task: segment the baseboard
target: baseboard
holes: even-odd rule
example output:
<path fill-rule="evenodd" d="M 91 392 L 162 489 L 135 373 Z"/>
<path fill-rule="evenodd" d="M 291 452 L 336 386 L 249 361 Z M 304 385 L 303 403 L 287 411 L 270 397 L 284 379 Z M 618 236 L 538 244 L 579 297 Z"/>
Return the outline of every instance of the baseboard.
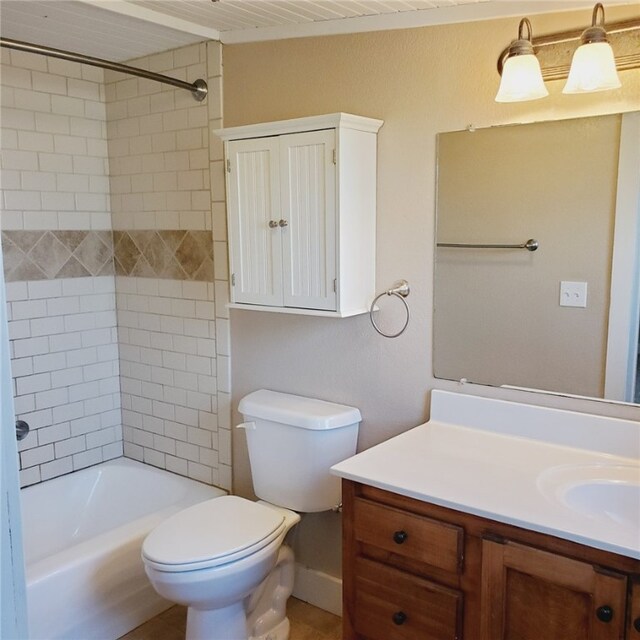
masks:
<path fill-rule="evenodd" d="M 293 596 L 310 604 L 339 616 L 342 616 L 342 581 L 341 579 L 311 568 L 295 563 L 295 581 L 294 585 Z"/>

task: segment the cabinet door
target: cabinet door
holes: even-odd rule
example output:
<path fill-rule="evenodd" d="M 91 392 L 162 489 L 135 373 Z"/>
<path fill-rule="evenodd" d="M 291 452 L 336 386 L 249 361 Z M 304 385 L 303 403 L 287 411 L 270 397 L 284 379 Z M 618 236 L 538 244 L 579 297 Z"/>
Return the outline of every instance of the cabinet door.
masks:
<path fill-rule="evenodd" d="M 230 259 L 232 275 L 231 300 L 235 302 L 274 306 L 282 306 L 282 278 L 281 229 L 277 224 L 280 218 L 279 141 L 278 136 L 264 138 L 233 141 L 228 142 L 227 154 L 230 164 L 228 176 L 229 238 Z"/>
<path fill-rule="evenodd" d="M 627 619 L 628 628 L 627 631 L 627 636 L 628 640 L 640 640 L 640 577 L 634 575 L 631 586 Z"/>
<path fill-rule="evenodd" d="M 335 130 L 322 130 L 306 133 L 283 135 L 280 139 L 281 203 L 282 219 L 287 223 L 282 229 L 283 257 L 283 292 L 284 306 L 313 309 L 336 310 L 336 292 L 333 287 L 336 276 L 336 168 L 334 164 Z"/>
<path fill-rule="evenodd" d="M 481 601 L 481 640 L 619 640 L 624 637 L 626 576 L 599 571 L 589 564 L 514 543 L 501 543 L 485 540 L 483 544 Z"/>

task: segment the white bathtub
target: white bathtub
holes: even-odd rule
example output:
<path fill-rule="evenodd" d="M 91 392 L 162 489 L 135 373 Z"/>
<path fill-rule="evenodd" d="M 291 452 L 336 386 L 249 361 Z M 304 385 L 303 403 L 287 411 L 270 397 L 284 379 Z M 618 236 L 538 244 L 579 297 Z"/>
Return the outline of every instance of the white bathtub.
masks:
<path fill-rule="evenodd" d="M 31 640 L 114 640 L 168 607 L 170 603 L 158 597 L 148 582 L 140 556 L 141 543 L 148 532 L 169 515 L 194 503 L 222 495 L 224 491 L 124 458 L 120 458 L 21 490 L 26 569 L 29 630 Z"/>

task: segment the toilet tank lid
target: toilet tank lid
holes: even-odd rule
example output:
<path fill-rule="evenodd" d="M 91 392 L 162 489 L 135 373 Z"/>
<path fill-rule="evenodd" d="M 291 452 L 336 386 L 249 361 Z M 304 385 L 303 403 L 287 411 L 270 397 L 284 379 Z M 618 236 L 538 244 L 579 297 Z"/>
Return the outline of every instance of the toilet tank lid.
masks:
<path fill-rule="evenodd" d="M 307 429 L 318 430 L 324 430 L 338 428 L 361 422 L 361 414 L 357 408 L 316 399 L 262 389 L 251 393 L 241 399 L 238 409 L 246 417 L 253 417 Z"/>

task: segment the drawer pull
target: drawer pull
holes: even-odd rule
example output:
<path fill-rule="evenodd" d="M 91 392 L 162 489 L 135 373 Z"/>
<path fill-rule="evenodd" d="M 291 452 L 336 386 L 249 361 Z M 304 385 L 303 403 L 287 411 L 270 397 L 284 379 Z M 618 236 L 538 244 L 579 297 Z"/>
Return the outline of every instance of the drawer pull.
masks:
<path fill-rule="evenodd" d="M 613 609 L 608 605 L 603 605 L 596 610 L 596 617 L 601 621 L 606 623 L 610 622 L 613 618 Z"/>
<path fill-rule="evenodd" d="M 401 530 L 400 531 L 396 531 L 393 535 L 393 539 L 395 543 L 400 544 L 404 543 L 407 539 L 408 535 L 405 531 Z"/>
<path fill-rule="evenodd" d="M 402 611 L 398 611 L 393 614 L 392 619 L 394 623 L 395 624 L 399 626 L 405 623 L 407 619 L 407 615 Z"/>

